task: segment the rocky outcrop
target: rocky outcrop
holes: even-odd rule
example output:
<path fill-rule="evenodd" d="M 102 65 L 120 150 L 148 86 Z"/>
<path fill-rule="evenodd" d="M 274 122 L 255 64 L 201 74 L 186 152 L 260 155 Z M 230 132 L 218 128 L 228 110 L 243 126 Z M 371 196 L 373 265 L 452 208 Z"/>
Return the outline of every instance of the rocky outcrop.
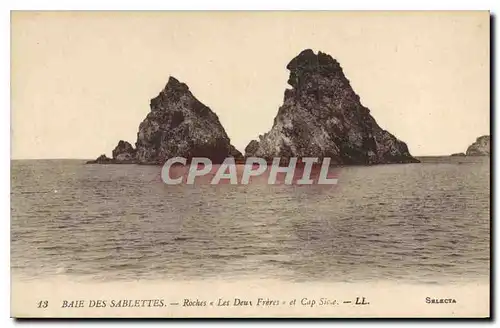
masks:
<path fill-rule="evenodd" d="M 490 156 L 490 136 L 488 135 L 483 135 L 485 136 L 478 137 L 474 143 L 467 148 L 466 155 L 469 156 Z"/>
<path fill-rule="evenodd" d="M 454 153 L 450 155 L 453 157 L 461 157 L 466 156 L 466 154 L 462 152 L 458 153 Z"/>
<path fill-rule="evenodd" d="M 309 49 L 303 51 L 286 66 L 290 73 L 288 82 L 293 88 L 285 90 L 284 103 L 279 109 L 273 125 L 269 132 L 250 142 L 245 150 L 246 156 L 264 157 L 269 160 L 274 157 L 330 157 L 332 163 L 343 164 L 419 163 L 409 152 L 407 145 L 388 132 L 379 127 L 369 110 L 361 104 L 359 96 L 354 92 L 339 63 L 329 55 L 321 52 L 317 54 Z"/>
<path fill-rule="evenodd" d="M 140 123 L 137 135 L 136 148 L 126 141 L 120 141 L 114 150 L 112 162 L 116 163 L 163 164 L 168 158 L 177 157 L 183 157 L 189 160 L 193 157 L 206 157 L 211 159 L 213 163 L 221 163 L 226 157 L 234 157 L 239 160 L 244 156 L 232 145 L 216 114 L 208 107 L 195 98 L 186 84 L 179 82 L 175 77 L 170 77 L 164 89 L 150 103 L 150 111 L 144 120 Z"/>
<path fill-rule="evenodd" d="M 215 163 L 220 163 L 227 157 L 241 157 L 242 155 L 230 144 L 230 140 L 215 113 L 192 95 L 187 86 L 171 76 L 166 86 L 157 97 L 151 100 L 151 111 L 140 125 L 136 144 L 137 152 L 137 161 L 141 163 L 163 164 L 166 159 L 178 156 L 187 158 L 198 157 L 208 157 Z"/>
<path fill-rule="evenodd" d="M 120 140 L 118 144 L 112 152 L 113 159 L 117 161 L 132 161 L 132 162 L 136 160 L 136 151 L 130 143 L 122 140 Z"/>

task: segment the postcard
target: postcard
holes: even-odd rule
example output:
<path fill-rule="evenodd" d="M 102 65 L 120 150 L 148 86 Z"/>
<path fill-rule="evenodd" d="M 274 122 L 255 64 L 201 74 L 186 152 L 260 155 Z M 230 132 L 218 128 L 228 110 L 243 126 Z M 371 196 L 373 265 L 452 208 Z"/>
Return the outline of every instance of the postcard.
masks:
<path fill-rule="evenodd" d="M 490 12 L 482 11 L 94 11 L 12 11 L 11 20 L 11 317 L 19 318 L 490 318 L 491 173 L 490 118 Z"/>

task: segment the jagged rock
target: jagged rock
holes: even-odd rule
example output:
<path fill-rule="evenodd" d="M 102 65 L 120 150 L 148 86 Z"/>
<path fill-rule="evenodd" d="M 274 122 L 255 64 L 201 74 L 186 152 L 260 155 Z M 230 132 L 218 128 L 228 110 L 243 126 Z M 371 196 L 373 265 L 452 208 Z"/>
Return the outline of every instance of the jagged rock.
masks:
<path fill-rule="evenodd" d="M 457 157 L 462 156 L 466 156 L 466 154 L 462 152 L 458 153 L 454 153 L 450 155 L 452 156 L 455 157 L 459 156 Z"/>
<path fill-rule="evenodd" d="M 488 135 L 483 135 L 485 136 L 478 137 L 474 143 L 467 148 L 466 155 L 469 156 L 490 156 L 490 136 Z"/>
<path fill-rule="evenodd" d="M 388 132 L 380 128 L 368 109 L 361 104 L 359 96 L 355 93 L 338 62 L 330 56 L 321 52 L 316 55 L 312 50 L 308 49 L 303 51 L 287 65 L 290 75 L 288 82 L 293 88 L 285 90 L 284 103 L 279 109 L 272 128 L 268 133 L 249 143 L 245 150 L 247 156 L 263 157 L 269 160 L 274 157 L 330 157 L 332 163 L 343 164 L 415 163 L 419 161 L 410 155 L 407 145 Z"/>
<path fill-rule="evenodd" d="M 163 164 L 168 158 L 177 157 L 183 157 L 189 160 L 193 157 L 206 157 L 211 159 L 213 163 L 221 163 L 226 157 L 233 157 L 237 160 L 241 160 L 243 156 L 235 147 L 230 144 L 230 140 L 215 113 L 193 96 L 187 85 L 178 81 L 175 77 L 170 77 L 165 87 L 158 96 L 152 99 L 150 105 L 151 110 L 139 126 L 139 130 L 137 134 L 136 148 L 126 141 L 121 140 L 113 151 L 113 163 Z M 100 162 L 98 159 L 90 162 Z"/>
<path fill-rule="evenodd" d="M 118 144 L 112 152 L 113 159 L 117 161 L 131 161 L 131 162 L 135 161 L 136 155 L 136 151 L 130 143 L 126 141 L 120 140 Z"/>

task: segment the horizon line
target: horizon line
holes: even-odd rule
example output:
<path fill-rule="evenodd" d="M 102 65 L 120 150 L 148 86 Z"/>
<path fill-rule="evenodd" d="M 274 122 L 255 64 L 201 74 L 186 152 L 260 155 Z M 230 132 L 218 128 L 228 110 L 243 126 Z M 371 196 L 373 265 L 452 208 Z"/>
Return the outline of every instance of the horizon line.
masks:
<path fill-rule="evenodd" d="M 95 160 L 95 158 L 84 158 L 76 157 L 72 158 L 66 157 L 53 157 L 33 158 L 12 158 L 11 156 L 10 161 L 29 160 Z M 454 154 L 455 153 L 450 153 L 448 154 L 428 155 L 411 155 L 414 157 L 451 157 L 452 154 Z"/>

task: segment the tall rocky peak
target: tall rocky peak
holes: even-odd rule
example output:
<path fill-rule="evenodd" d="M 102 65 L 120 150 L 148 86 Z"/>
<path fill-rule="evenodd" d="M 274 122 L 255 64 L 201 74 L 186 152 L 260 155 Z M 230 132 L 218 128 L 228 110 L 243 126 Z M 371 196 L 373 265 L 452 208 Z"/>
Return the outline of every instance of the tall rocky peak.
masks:
<path fill-rule="evenodd" d="M 113 160 L 101 157 L 91 163 L 106 163 L 113 162 L 118 163 L 163 164 L 168 158 L 177 157 L 184 157 L 189 160 L 193 157 L 208 157 L 215 163 L 220 163 L 227 157 L 242 158 L 242 154 L 231 145 L 228 137 L 216 114 L 208 107 L 195 98 L 187 85 L 178 81 L 175 77 L 170 77 L 165 87 L 150 103 L 150 111 L 139 126 L 135 150 L 128 142 L 120 141 L 113 153 Z"/>
<path fill-rule="evenodd" d="M 286 66 L 290 73 L 288 82 L 293 88 L 285 90 L 284 103 L 279 109 L 271 130 L 256 140 L 250 142 L 245 151 L 247 156 L 256 156 L 270 159 L 274 157 L 332 157 L 332 163 L 341 164 L 413 163 L 418 161 L 410 155 L 407 145 L 388 132 L 379 127 L 369 110 L 360 103 L 359 96 L 354 92 L 339 63 L 329 55 L 321 52 L 317 54 L 308 49 L 303 51 Z"/>

